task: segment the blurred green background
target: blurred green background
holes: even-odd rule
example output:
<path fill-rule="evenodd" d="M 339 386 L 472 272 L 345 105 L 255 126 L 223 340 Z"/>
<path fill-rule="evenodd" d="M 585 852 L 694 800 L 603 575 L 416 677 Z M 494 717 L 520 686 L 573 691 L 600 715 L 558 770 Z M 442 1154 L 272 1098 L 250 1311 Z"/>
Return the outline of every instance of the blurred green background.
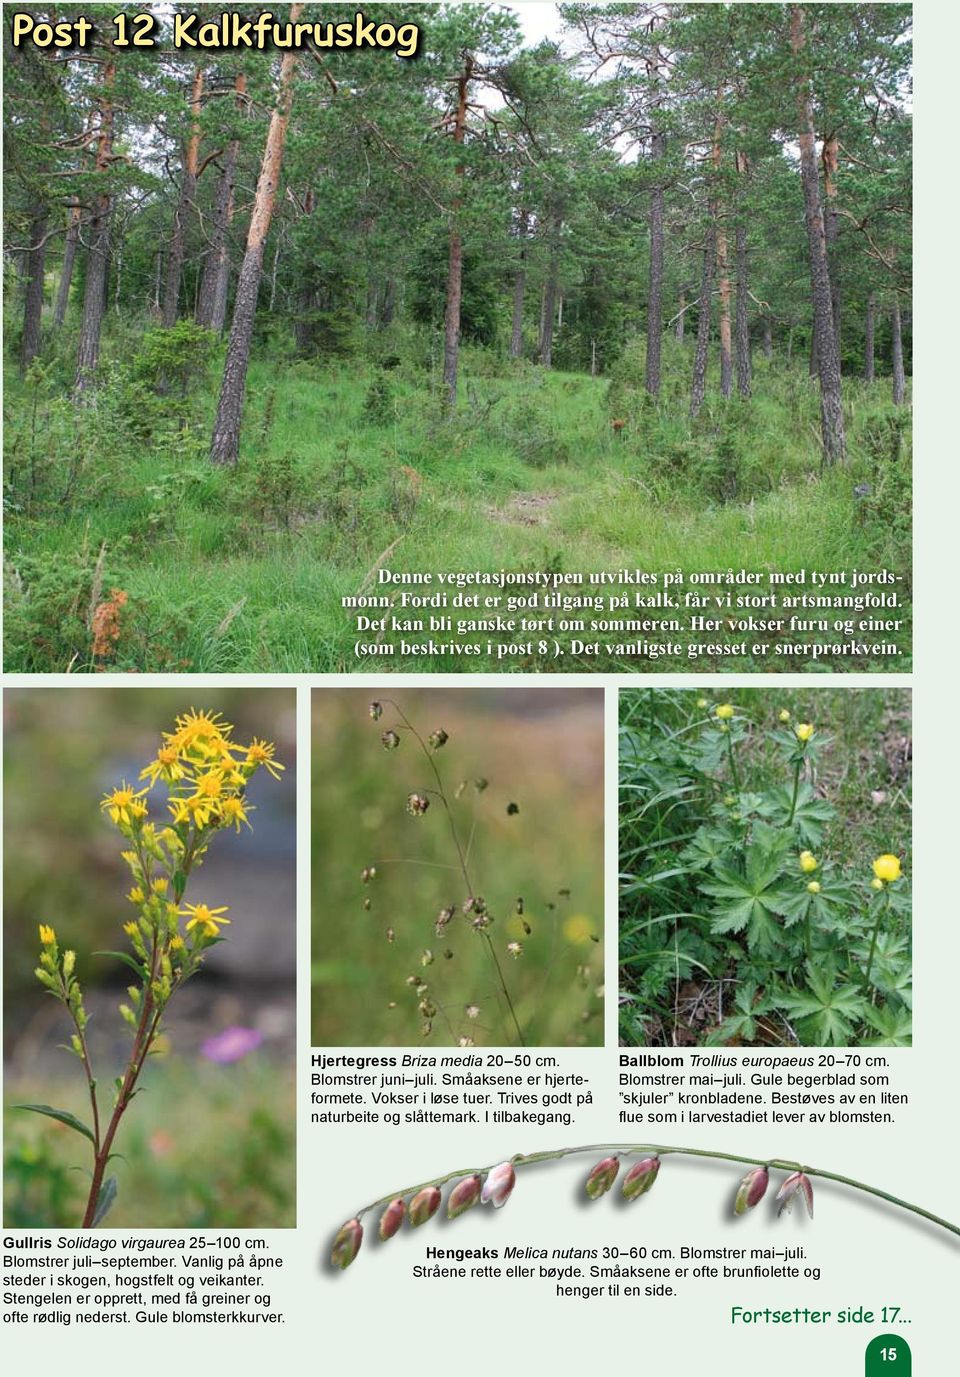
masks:
<path fill-rule="evenodd" d="M 130 975 L 119 962 L 90 953 L 127 946 L 120 926 L 130 918 L 129 873 L 119 855 L 124 841 L 98 808 L 101 796 L 124 778 L 132 783 L 178 715 L 192 707 L 220 712 L 236 727 L 232 738 L 245 744 L 255 735 L 273 741 L 286 770 L 278 782 L 261 770 L 250 785 L 253 832 L 227 830 L 214 836 L 206 861 L 189 882 L 187 900 L 230 906 L 228 941 L 212 950 L 204 970 L 171 1003 L 160 1053 L 152 1059 L 118 1136 L 118 1197 L 107 1226 L 292 1226 L 295 1221 L 295 1005 L 296 776 L 295 694 L 288 690 L 111 687 L 11 689 L 4 693 L 4 1011 L 4 1106 L 23 1101 L 53 1104 L 88 1119 L 89 1105 L 80 1064 L 57 1047 L 71 1031 L 63 1010 L 35 980 L 39 921 L 55 926 L 61 946 L 78 951 L 77 974 L 85 990 L 92 1058 L 103 1087 L 122 1069 L 130 1034 L 116 1010 Z M 4 1117 L 5 1177 L 4 1216 L 7 1225 L 73 1225 L 80 1219 L 89 1163 L 85 1140 L 53 1120 L 7 1108 Z M 206 1042 L 233 1027 L 254 1030 L 255 1049 L 233 1062 L 216 1061 Z M 151 794 L 151 813 L 162 815 L 163 786 Z"/>
<path fill-rule="evenodd" d="M 407 796 L 436 786 L 414 738 L 398 727 L 403 744 L 394 752 L 383 749 L 380 734 L 398 724 L 392 698 L 424 738 L 440 727 L 449 734 L 448 744 L 433 754 L 451 801 L 461 782 L 467 785 L 452 806 L 459 832 L 469 843 L 469 875 L 495 920 L 489 930 L 527 1043 L 538 1047 L 603 1044 L 603 699 L 601 690 L 531 688 L 316 689 L 313 694 L 312 925 L 312 1032 L 314 1045 L 445 1046 L 469 1035 L 478 1046 L 511 1044 L 515 1039 L 484 944 L 459 911 L 466 895 L 444 810 L 435 796 L 423 818 L 406 812 Z M 425 1038 L 410 975 L 424 979 L 438 1011 Z M 433 930 L 438 911 L 453 903 L 458 911 L 441 938 Z M 371 699 L 384 702 L 383 718 L 376 723 L 368 716 Z M 378 867 L 373 883 L 360 882 L 364 866 Z M 506 950 L 509 942 L 520 942 L 524 953 L 515 960 Z M 489 781 L 482 793 L 472 783 L 480 777 Z M 422 965 L 424 950 L 434 953 L 433 964 Z M 466 1007 L 480 1008 L 471 1020 Z"/>

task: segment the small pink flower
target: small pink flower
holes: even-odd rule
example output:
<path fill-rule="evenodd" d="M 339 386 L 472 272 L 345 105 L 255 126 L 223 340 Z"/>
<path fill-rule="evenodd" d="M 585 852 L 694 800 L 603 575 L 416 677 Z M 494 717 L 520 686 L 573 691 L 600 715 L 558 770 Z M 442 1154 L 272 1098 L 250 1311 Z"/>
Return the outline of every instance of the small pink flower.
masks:
<path fill-rule="evenodd" d="M 748 1209 L 755 1207 L 763 1197 L 767 1189 L 769 1181 L 769 1173 L 766 1166 L 754 1168 L 743 1177 L 738 1188 L 735 1201 L 735 1213 L 740 1216 Z"/>
<path fill-rule="evenodd" d="M 492 1169 L 487 1175 L 483 1185 L 480 1198 L 483 1204 L 492 1203 L 495 1208 L 500 1208 L 505 1204 L 514 1187 L 516 1179 L 514 1169 L 510 1162 L 504 1162 Z"/>
<path fill-rule="evenodd" d="M 589 1199 L 596 1199 L 611 1189 L 619 1171 L 619 1158 L 612 1156 L 603 1159 L 597 1163 L 590 1172 L 585 1183 L 585 1189 Z"/>
<path fill-rule="evenodd" d="M 394 1236 L 402 1225 L 406 1214 L 406 1206 L 403 1198 L 397 1198 L 392 1201 L 384 1211 L 379 1224 L 379 1237 L 385 1241 Z"/>
<path fill-rule="evenodd" d="M 200 1051 L 205 1058 L 218 1064 L 228 1064 L 242 1059 L 258 1048 L 263 1043 L 263 1034 L 257 1030 L 241 1026 L 231 1026 L 204 1041 L 201 1045 Z"/>
<path fill-rule="evenodd" d="M 481 1190 L 481 1179 L 478 1174 L 461 1179 L 451 1190 L 447 1203 L 447 1218 L 452 1219 L 457 1217 L 475 1205 L 480 1198 Z"/>
<path fill-rule="evenodd" d="M 410 1202 L 409 1213 L 410 1221 L 413 1226 L 417 1227 L 428 1221 L 436 1212 L 441 1202 L 441 1192 L 436 1186 L 427 1186 L 417 1193 Z"/>
<path fill-rule="evenodd" d="M 363 1229 L 358 1219 L 352 1219 L 343 1225 L 337 1235 L 332 1249 L 331 1260 L 334 1266 L 344 1269 L 352 1263 L 356 1257 L 361 1245 L 363 1236 Z"/>
<path fill-rule="evenodd" d="M 813 1190 L 811 1180 L 801 1171 L 793 1173 L 786 1178 L 779 1189 L 776 1199 L 778 1204 L 778 1215 L 791 1209 L 798 1194 L 802 1195 L 809 1217 L 813 1218 Z"/>
<path fill-rule="evenodd" d="M 659 1157 L 655 1156 L 640 1160 L 631 1166 L 624 1177 L 622 1185 L 622 1194 L 625 1199 L 632 1200 L 648 1192 L 652 1187 L 655 1181 L 661 1165 Z"/>

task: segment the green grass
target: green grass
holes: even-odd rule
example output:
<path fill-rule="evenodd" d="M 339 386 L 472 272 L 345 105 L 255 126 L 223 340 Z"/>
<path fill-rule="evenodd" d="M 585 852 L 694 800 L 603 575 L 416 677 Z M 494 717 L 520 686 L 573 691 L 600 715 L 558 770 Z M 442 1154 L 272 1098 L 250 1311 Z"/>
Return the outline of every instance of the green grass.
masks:
<path fill-rule="evenodd" d="M 431 370 L 416 366 L 407 340 L 401 366 L 383 370 L 375 358 L 299 362 L 264 349 L 251 364 L 240 466 L 217 472 L 206 460 L 218 364 L 187 402 L 155 396 L 119 358 L 137 357 L 133 333 L 108 347 L 114 358 L 96 408 L 76 410 L 63 395 L 68 379 L 68 346 L 40 375 L 6 382 L 6 667 L 14 671 L 90 667 L 90 594 L 116 587 L 130 594 L 113 668 L 229 671 L 476 670 L 491 660 L 393 654 L 357 660 L 353 624 L 339 601 L 358 592 L 378 558 L 397 571 L 532 569 L 569 573 L 632 568 L 671 570 L 894 568 L 909 604 L 909 466 L 907 414 L 890 406 L 885 385 L 846 384 L 851 463 L 843 471 L 821 472 L 816 441 L 817 393 L 801 370 L 757 360 L 756 399 L 748 405 L 711 398 L 696 424 L 686 418 L 687 355 L 669 346 L 662 405 L 653 408 L 638 388 L 636 351 L 626 353 L 610 379 L 542 372 L 465 348 L 457 415 L 444 418 Z M 798 669 L 804 660 L 713 656 L 652 661 L 567 655 L 560 663 L 540 654 L 535 647 L 504 662 L 508 669 Z M 909 605 L 896 659 L 830 659 L 821 669 L 904 670 L 910 664 Z M 618 437 L 609 424 L 614 415 L 628 422 Z M 858 482 L 871 485 L 865 500 L 852 495 Z"/>

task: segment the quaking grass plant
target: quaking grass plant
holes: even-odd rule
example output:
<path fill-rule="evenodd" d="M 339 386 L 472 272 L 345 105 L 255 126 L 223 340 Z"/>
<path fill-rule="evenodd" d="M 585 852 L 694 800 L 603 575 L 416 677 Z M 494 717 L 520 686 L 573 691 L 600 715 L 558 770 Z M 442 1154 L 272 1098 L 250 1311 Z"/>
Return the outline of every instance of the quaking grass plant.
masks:
<path fill-rule="evenodd" d="M 525 1046 L 529 1039 L 528 1018 L 554 969 L 555 953 L 564 940 L 588 946 L 600 942 L 595 932 L 573 931 L 571 925 L 590 924 L 582 914 L 561 917 L 555 901 L 544 901 L 542 915 L 529 912 L 523 898 L 497 894 L 497 875 L 488 862 L 482 879 L 474 859 L 474 841 L 482 824 L 490 785 L 485 776 L 462 779 L 452 787 L 446 779 L 440 756 L 450 754 L 450 735 L 439 725 L 428 733 L 420 730 L 396 701 L 386 698 L 369 704 L 369 717 L 381 727 L 380 744 L 404 766 L 407 813 L 425 828 L 440 828 L 448 840 L 447 865 L 415 855 L 372 859 L 361 871 L 364 910 L 384 910 L 391 916 L 383 935 L 389 951 L 397 938 L 393 923 L 419 924 L 423 935 L 416 970 L 411 972 L 398 962 L 395 1005 L 412 1008 L 421 1037 L 466 1048 L 482 1044 Z M 451 872 L 442 907 L 430 913 L 418 912 L 415 889 L 398 885 L 395 866 L 408 870 L 424 865 Z M 571 1019 L 593 1017 L 591 994 L 601 980 L 586 958 L 576 969 L 587 1007 L 571 1013 Z M 534 972 L 528 955 L 539 943 L 545 951 Z M 519 804 L 508 801 L 504 811 L 508 821 L 519 815 Z M 570 899 L 570 888 L 559 888 L 556 896 L 561 905 Z"/>
<path fill-rule="evenodd" d="M 230 924 L 227 908 L 185 902 L 189 883 L 217 833 L 227 828 L 251 827 L 246 792 L 250 779 L 262 768 L 276 779 L 284 767 L 274 759 L 275 746 L 255 737 L 247 747 L 230 740 L 233 727 L 218 714 L 192 710 L 176 719 L 175 730 L 163 734 L 156 756 L 141 770 L 142 789 L 122 783 L 103 798 L 100 807 L 128 845 L 121 853 L 133 881 L 127 897 L 138 916 L 122 925 L 130 951 L 93 952 L 95 956 L 112 956 L 128 967 L 135 977 L 119 1010 L 133 1038 L 126 1063 L 113 1082 L 109 1107 L 103 1103 L 102 1089 L 92 1063 L 87 1038 L 88 1016 L 76 971 L 77 954 L 61 947 L 53 926 L 43 923 L 39 928 L 41 951 L 36 976 L 47 992 L 61 1003 L 74 1029 L 65 1049 L 81 1062 L 89 1093 L 90 1123 L 85 1123 L 72 1113 L 43 1104 L 22 1104 L 14 1107 L 52 1117 L 89 1140 L 92 1152 L 91 1182 L 80 1228 L 100 1225 L 117 1197 L 117 1179 L 106 1174 L 121 1123 L 139 1089 L 147 1059 L 163 1029 L 164 1016 L 177 991 L 203 968 L 208 952 L 224 939 L 220 929 Z M 151 819 L 147 796 L 160 781 L 167 786 L 166 819 Z"/>
<path fill-rule="evenodd" d="M 795 721 L 785 706 L 766 733 L 767 754 L 779 762 L 780 781 L 760 786 L 752 776 L 756 754 L 747 748 L 759 730 L 747 711 L 728 701 L 716 704 L 688 693 L 644 699 L 620 730 L 621 903 L 620 943 L 622 1032 L 625 1041 L 722 1044 L 909 1045 L 911 1034 L 910 894 L 899 856 L 886 851 L 843 865 L 820 854 L 826 829 L 837 819 L 837 808 L 815 786 L 817 762 L 832 738 L 820 723 Z"/>
<path fill-rule="evenodd" d="M 748 1166 L 747 1172 L 738 1180 L 732 1198 L 732 1215 L 740 1218 L 756 1208 L 768 1192 L 771 1171 L 783 1173 L 775 1197 L 778 1216 L 791 1211 L 796 1201 L 802 1201 L 808 1215 L 813 1218 L 814 1178 L 823 1178 L 872 1196 L 914 1214 L 960 1238 L 960 1227 L 924 1208 L 857 1179 L 831 1171 L 781 1159 L 764 1160 L 723 1151 L 664 1145 L 619 1143 L 565 1147 L 518 1155 L 495 1165 L 457 1170 L 379 1198 L 364 1207 L 336 1233 L 330 1256 L 332 1266 L 343 1270 L 356 1259 L 364 1238 L 363 1218 L 372 1211 L 379 1215 L 378 1236 L 382 1242 L 394 1237 L 406 1222 L 417 1228 L 430 1220 L 441 1209 L 443 1187 L 454 1182 L 447 1194 L 447 1219 L 454 1220 L 479 1203 L 501 1208 L 509 1199 L 519 1174 L 538 1164 L 577 1155 L 602 1153 L 583 1181 L 583 1192 L 591 1202 L 610 1192 L 618 1178 L 623 1159 L 629 1159 L 620 1183 L 623 1201 L 632 1202 L 649 1193 L 658 1179 L 663 1159 L 676 1156 L 724 1161 Z"/>

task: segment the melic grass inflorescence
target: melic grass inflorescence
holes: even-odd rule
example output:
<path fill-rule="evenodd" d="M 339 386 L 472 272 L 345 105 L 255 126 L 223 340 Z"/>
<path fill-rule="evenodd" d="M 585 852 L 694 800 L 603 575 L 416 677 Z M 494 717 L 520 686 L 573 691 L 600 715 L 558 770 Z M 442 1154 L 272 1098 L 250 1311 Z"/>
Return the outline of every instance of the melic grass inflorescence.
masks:
<path fill-rule="evenodd" d="M 246 747 L 230 739 L 234 728 L 217 713 L 191 711 L 177 718 L 174 731 L 164 733 L 155 757 L 140 771 L 141 788 L 123 782 L 103 798 L 100 808 L 128 844 L 121 854 L 130 871 L 132 885 L 126 896 L 137 915 L 122 926 L 131 951 L 94 953 L 116 957 L 135 974 L 119 1013 L 132 1030 L 133 1044 L 121 1075 L 115 1079 L 111 1111 L 105 1115 L 85 1033 L 88 1021 L 73 949 L 62 950 L 52 924 L 40 923 L 41 954 L 35 974 L 45 990 L 62 1003 L 75 1029 L 66 1050 L 81 1060 L 89 1090 L 91 1121 L 88 1125 L 67 1111 L 33 1103 L 14 1106 L 50 1116 L 87 1137 L 94 1151 L 91 1183 L 81 1227 L 92 1228 L 103 1220 L 117 1195 L 116 1178 L 104 1178 L 120 1123 L 136 1092 L 146 1061 L 161 1032 L 164 1014 L 177 991 L 203 967 L 209 950 L 224 939 L 220 929 L 230 924 L 227 907 L 185 902 L 193 869 L 201 864 L 214 836 L 225 828 L 251 827 L 246 791 L 250 780 L 261 768 L 277 779 L 284 767 L 274 759 L 275 746 L 255 737 Z M 147 796 L 160 781 L 168 787 L 167 818 L 151 818 Z"/>
<path fill-rule="evenodd" d="M 447 1218 L 455 1219 L 478 1203 L 503 1207 L 514 1189 L 520 1169 L 574 1155 L 604 1153 L 585 1177 L 583 1190 L 592 1201 L 611 1191 L 619 1175 L 623 1158 L 632 1158 L 621 1179 L 621 1193 L 625 1201 L 637 1200 L 653 1188 L 665 1157 L 678 1156 L 719 1160 L 748 1166 L 747 1172 L 737 1181 L 733 1202 L 733 1215 L 742 1216 L 757 1206 L 767 1193 L 772 1170 L 784 1173 L 776 1191 L 777 1216 L 790 1211 L 797 1200 L 802 1201 L 809 1216 L 813 1218 L 813 1177 L 827 1179 L 884 1200 L 960 1237 L 960 1226 L 921 1207 L 851 1177 L 781 1159 L 764 1160 L 721 1151 L 653 1144 L 592 1144 L 517 1155 L 499 1164 L 473 1169 L 461 1169 L 377 1199 L 361 1209 L 338 1230 L 329 1256 L 333 1266 L 345 1270 L 358 1255 L 364 1236 L 363 1217 L 371 1211 L 380 1211 L 378 1234 L 383 1242 L 395 1236 L 406 1220 L 415 1228 L 425 1223 L 440 1210 L 443 1186 L 454 1182 L 447 1196 Z"/>

